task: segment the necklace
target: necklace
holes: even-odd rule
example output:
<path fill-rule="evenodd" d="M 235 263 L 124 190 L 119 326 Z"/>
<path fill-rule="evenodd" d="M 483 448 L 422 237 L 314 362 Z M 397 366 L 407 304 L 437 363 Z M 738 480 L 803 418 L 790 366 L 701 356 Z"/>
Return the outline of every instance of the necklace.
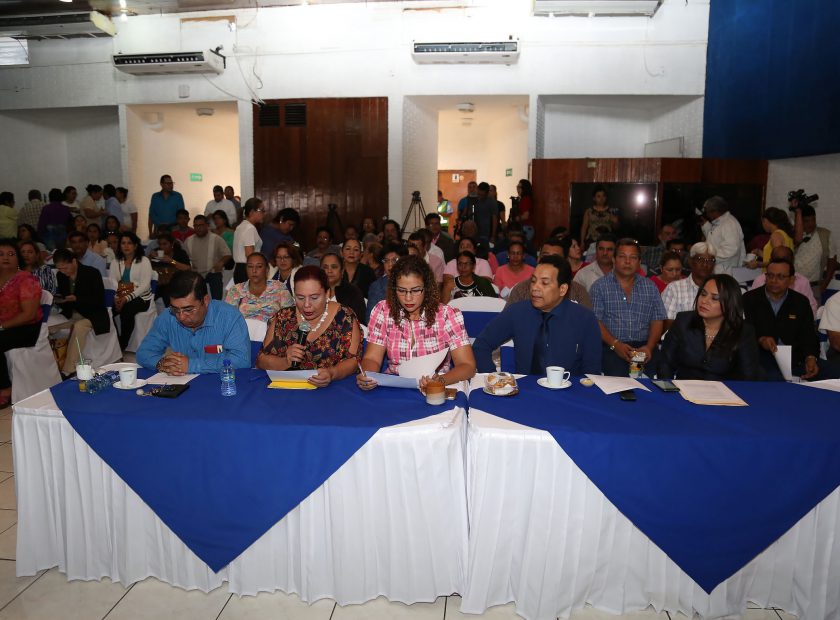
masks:
<path fill-rule="evenodd" d="M 326 304 L 325 309 L 318 322 L 311 330 L 311 333 L 317 333 L 319 329 L 323 324 L 327 317 L 329 310 L 329 303 Z M 305 321 L 305 317 L 301 314 L 301 322 Z"/>

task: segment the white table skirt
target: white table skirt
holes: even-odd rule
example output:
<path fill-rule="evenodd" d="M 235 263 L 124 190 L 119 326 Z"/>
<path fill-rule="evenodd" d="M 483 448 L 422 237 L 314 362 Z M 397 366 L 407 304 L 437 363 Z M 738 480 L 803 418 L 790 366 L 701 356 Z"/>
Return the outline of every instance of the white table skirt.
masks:
<path fill-rule="evenodd" d="M 609 502 L 547 432 L 519 425 L 471 408 L 467 444 L 467 471 L 470 532 L 468 574 L 460 611 L 480 614 L 488 607 L 514 601 L 517 613 L 530 620 L 566 617 L 587 603 L 612 613 L 627 613 L 648 607 L 707 618 L 743 615 L 748 600 L 764 607 L 776 606 L 808 620 L 840 619 L 840 491 L 836 490 L 769 548 L 708 595 Z M 772 488 L 765 501 L 773 502 Z"/>
<path fill-rule="evenodd" d="M 461 407 L 407 424 L 382 429 L 326 482 L 229 565 L 216 574 L 192 553 L 129 487 L 90 448 L 62 416 L 48 390 L 17 404 L 13 412 L 13 438 L 18 514 L 16 573 L 21 576 L 56 566 L 71 579 L 96 580 L 106 576 L 127 585 L 151 576 L 183 588 L 210 591 L 227 581 L 230 592 L 246 596 L 278 589 L 299 595 L 306 602 L 328 597 L 342 604 L 360 603 L 383 595 L 392 601 L 419 602 L 461 591 L 465 580 L 467 537 L 464 459 L 465 412 Z"/>

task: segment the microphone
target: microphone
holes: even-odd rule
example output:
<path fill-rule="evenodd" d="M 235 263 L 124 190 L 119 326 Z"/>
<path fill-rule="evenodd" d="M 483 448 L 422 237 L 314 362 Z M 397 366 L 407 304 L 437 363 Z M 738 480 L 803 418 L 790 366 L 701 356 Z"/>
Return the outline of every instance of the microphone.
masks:
<path fill-rule="evenodd" d="M 297 331 L 297 339 L 296 343 L 300 345 L 304 345 L 309 334 L 311 330 L 311 326 L 308 321 L 303 320 L 299 325 Z M 296 360 L 290 367 L 290 370 L 299 370 L 299 364 Z"/>

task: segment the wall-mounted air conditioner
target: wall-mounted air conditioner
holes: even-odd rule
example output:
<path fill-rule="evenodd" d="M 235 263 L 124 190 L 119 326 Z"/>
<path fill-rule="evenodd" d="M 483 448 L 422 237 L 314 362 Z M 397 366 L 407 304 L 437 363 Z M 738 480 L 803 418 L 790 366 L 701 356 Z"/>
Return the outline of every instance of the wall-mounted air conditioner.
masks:
<path fill-rule="evenodd" d="M 23 39 L 59 39 L 101 37 L 112 36 L 116 35 L 116 29 L 110 18 L 96 11 L 91 12 L 27 15 L 0 18 L 0 36 L 6 36 Z"/>
<path fill-rule="evenodd" d="M 413 42 L 412 56 L 415 62 L 422 64 L 510 64 L 517 62 L 519 57 L 519 42 L 515 40 L 499 42 L 483 42 L 461 43 L 452 42 L 426 43 Z"/>
<path fill-rule="evenodd" d="M 207 51 L 146 54 L 121 54 L 113 56 L 113 63 L 118 70 L 135 75 L 163 75 L 193 73 L 222 73 L 225 67 L 225 57 L 211 49 Z"/>
<path fill-rule="evenodd" d="M 543 16 L 567 16 L 571 15 L 584 16 L 642 16 L 653 17 L 663 0 L 534 0 L 534 15 Z"/>

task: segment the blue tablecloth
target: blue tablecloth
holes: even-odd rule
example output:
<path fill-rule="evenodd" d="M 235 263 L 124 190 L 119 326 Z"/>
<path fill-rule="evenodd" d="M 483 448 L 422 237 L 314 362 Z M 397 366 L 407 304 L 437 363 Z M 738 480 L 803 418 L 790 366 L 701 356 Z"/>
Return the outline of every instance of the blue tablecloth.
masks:
<path fill-rule="evenodd" d="M 571 389 L 552 391 L 537 386 L 535 376 L 519 379 L 520 395 L 501 399 L 473 390 L 469 407 L 550 432 L 560 446 L 607 498 L 708 593 L 731 576 L 786 532 L 840 484 L 840 397 L 834 392 L 781 383 L 727 383 L 750 407 L 714 407 L 689 404 L 678 393 L 666 394 L 644 381 L 653 392 L 636 391 L 637 402 L 621 402 L 618 394 L 606 396 L 596 387 L 586 388 L 575 382 Z"/>
<path fill-rule="evenodd" d="M 381 388 L 366 393 L 356 388 L 353 376 L 316 391 L 270 390 L 264 370 L 237 371 L 238 396 L 221 397 L 218 375 L 202 375 L 191 381 L 189 390 L 176 399 L 139 397 L 132 391 L 111 390 L 92 396 L 78 392 L 77 382 L 69 381 L 51 388 L 55 401 L 69 423 L 86 442 L 198 557 L 216 571 L 222 569 L 322 484 L 381 428 L 421 418 L 456 405 L 467 406 L 463 393 L 456 402 L 437 407 L 429 406 L 417 390 Z"/>

